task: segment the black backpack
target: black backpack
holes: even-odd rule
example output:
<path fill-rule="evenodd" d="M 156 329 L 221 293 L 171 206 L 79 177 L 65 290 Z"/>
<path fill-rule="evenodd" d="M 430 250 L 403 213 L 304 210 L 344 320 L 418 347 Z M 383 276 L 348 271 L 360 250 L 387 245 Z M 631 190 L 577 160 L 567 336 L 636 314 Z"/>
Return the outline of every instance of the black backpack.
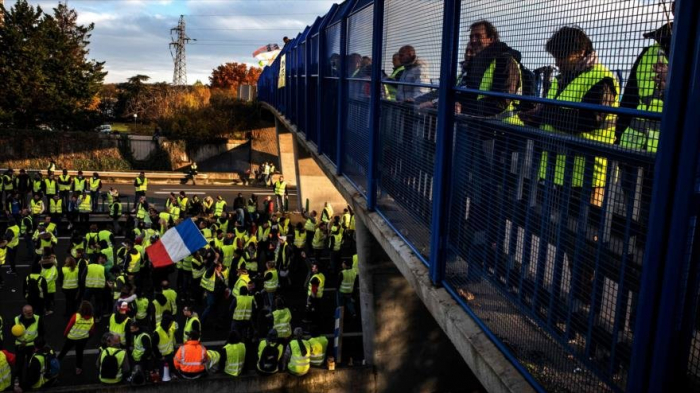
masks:
<path fill-rule="evenodd" d="M 270 345 L 270 342 L 267 343 L 261 354 L 259 362 L 259 366 L 262 371 L 269 372 L 273 372 L 278 369 L 279 350 L 276 346 Z"/>
<path fill-rule="evenodd" d="M 109 351 L 107 347 L 104 351 L 106 351 L 106 355 L 104 357 L 101 362 L 100 369 L 100 376 L 105 379 L 116 379 L 119 373 L 119 369 L 120 365 L 116 355 L 123 350 Z"/>
<path fill-rule="evenodd" d="M 526 96 L 537 97 L 536 81 L 535 73 L 523 65 L 522 63 L 518 62 L 520 68 L 521 76 L 522 95 Z M 527 111 L 532 109 L 536 106 L 534 103 L 522 100 L 520 100 L 516 108 L 519 111 Z"/>
<path fill-rule="evenodd" d="M 45 363 L 44 375 L 45 379 L 54 379 L 58 377 L 60 372 L 61 367 L 60 366 L 60 362 L 57 358 L 54 351 L 49 349 L 44 355 Z"/>

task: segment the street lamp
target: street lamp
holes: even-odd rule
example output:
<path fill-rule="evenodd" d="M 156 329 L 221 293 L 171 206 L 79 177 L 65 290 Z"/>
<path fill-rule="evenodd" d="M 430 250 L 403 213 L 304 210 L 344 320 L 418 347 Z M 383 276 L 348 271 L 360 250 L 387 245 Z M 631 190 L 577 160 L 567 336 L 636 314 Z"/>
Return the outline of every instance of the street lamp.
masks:
<path fill-rule="evenodd" d="M 135 124 L 137 120 L 137 114 L 135 113 L 133 114 L 134 122 Z"/>

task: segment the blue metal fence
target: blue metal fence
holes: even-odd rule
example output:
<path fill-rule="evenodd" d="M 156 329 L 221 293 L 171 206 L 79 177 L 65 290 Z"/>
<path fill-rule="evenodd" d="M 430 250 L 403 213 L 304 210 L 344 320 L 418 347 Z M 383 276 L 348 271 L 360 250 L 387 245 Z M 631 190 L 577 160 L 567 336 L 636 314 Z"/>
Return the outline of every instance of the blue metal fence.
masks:
<path fill-rule="evenodd" d="M 288 44 L 274 64 L 265 68 L 259 82 L 259 99 L 272 105 L 325 154 L 390 225 L 429 267 L 434 284 L 446 288 L 536 389 L 559 391 L 624 391 L 697 390 L 700 386 L 700 236 L 695 228 L 700 207 L 700 27 L 700 3 L 692 1 L 605 0 L 600 2 L 493 0 L 483 1 L 349 0 L 333 8 Z M 286 74 L 280 75 L 282 55 L 286 56 Z M 286 87 L 278 86 L 279 77 L 286 78 Z"/>

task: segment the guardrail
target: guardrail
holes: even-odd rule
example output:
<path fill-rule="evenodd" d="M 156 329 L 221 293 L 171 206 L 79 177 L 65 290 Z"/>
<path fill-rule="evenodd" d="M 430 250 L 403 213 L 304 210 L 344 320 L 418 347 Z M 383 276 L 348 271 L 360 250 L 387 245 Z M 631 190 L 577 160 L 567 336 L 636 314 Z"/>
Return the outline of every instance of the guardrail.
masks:
<path fill-rule="evenodd" d="M 672 386 L 684 391 L 700 387 L 700 325 L 696 323 L 700 301 L 700 231 L 695 230 L 700 204 L 699 124 L 700 34 L 696 21 L 700 14 L 700 3 L 677 0 L 672 32 L 669 27 L 671 2 L 633 3 L 622 0 L 592 3 L 446 0 L 431 2 L 396 0 L 349 0 L 335 6 L 285 46 L 277 60 L 263 71 L 258 86 L 259 98 L 275 108 L 345 176 L 429 268 L 434 285 L 444 286 L 494 338 L 496 343 L 536 389 L 562 391 L 661 391 Z M 588 34 L 608 83 L 607 100 L 564 98 L 547 90 L 572 81 L 548 75 L 557 47 L 548 41 L 560 27 L 575 24 Z M 487 80 L 488 62 L 479 75 L 470 65 L 480 59 L 478 49 L 494 37 L 479 20 L 490 20 L 500 32 L 500 42 L 511 45 L 508 55 L 517 60 L 518 90 L 509 90 L 498 61 Z M 646 89 L 654 90 L 664 109 L 628 103 L 622 95 Z M 626 127 L 645 130 L 653 148 L 618 143 Z M 513 105 L 487 115 L 479 111 L 486 103 L 500 100 Z M 396 53 L 407 77 L 390 78 Z M 601 121 L 601 131 L 581 132 L 593 121 Z M 643 54 L 657 53 L 652 60 L 634 61 Z M 611 136 L 623 120 L 630 124 Z M 672 69 L 668 80 L 659 72 Z M 535 107 L 542 118 L 531 117 Z"/>

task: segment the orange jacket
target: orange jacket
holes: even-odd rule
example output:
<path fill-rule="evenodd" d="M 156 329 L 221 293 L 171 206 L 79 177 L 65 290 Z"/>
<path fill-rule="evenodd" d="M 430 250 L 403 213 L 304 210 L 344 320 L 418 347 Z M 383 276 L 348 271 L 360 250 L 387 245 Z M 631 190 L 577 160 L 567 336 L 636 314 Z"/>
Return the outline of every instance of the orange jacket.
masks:
<path fill-rule="evenodd" d="M 186 373 L 197 373 L 204 372 L 205 370 L 208 357 L 206 348 L 198 341 L 189 340 L 179 348 L 174 358 L 174 366 L 178 371 Z"/>

